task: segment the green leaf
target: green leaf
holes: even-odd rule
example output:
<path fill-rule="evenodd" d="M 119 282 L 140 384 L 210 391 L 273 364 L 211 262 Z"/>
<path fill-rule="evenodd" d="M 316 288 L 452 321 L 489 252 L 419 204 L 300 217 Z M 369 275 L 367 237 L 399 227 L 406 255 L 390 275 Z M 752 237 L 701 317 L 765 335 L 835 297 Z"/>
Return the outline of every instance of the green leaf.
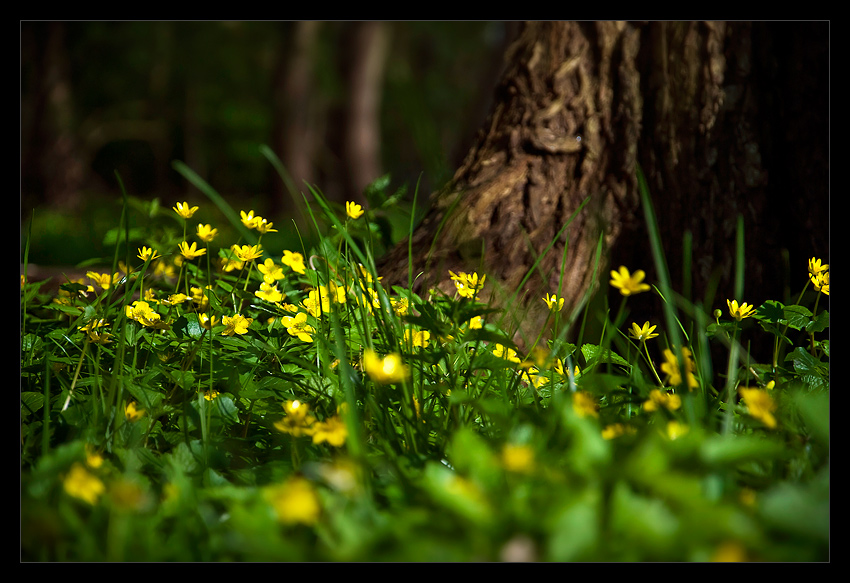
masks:
<path fill-rule="evenodd" d="M 609 349 L 604 349 L 600 345 L 584 344 L 581 349 L 587 363 L 587 368 L 590 368 L 597 364 L 608 362 L 622 366 L 628 369 L 632 368 L 629 362 Z"/>
<path fill-rule="evenodd" d="M 28 392 L 21 392 L 21 414 L 22 418 L 27 417 L 29 413 L 34 413 L 38 411 L 42 408 L 44 401 L 44 393 Z"/>
<path fill-rule="evenodd" d="M 181 339 L 187 337 L 196 340 L 200 338 L 204 330 L 198 320 L 197 315 L 193 314 L 187 316 L 184 314 L 177 319 L 172 325 L 172 329 L 177 337 Z"/>
<path fill-rule="evenodd" d="M 763 303 L 756 311 L 754 315 L 755 318 L 768 322 L 777 323 L 785 323 L 783 310 L 784 305 L 777 301 L 770 300 Z"/>
<path fill-rule="evenodd" d="M 828 328 L 829 326 L 829 311 L 823 311 L 816 316 L 805 328 L 806 331 L 811 333 L 820 332 Z"/>
<path fill-rule="evenodd" d="M 808 325 L 811 320 L 812 313 L 805 307 L 797 305 L 793 305 L 784 307 L 783 314 L 788 326 L 798 330 L 802 329 Z"/>
<path fill-rule="evenodd" d="M 784 361 L 793 363 L 795 371 L 802 376 L 807 375 L 813 375 L 818 377 L 825 378 L 828 374 L 828 364 L 822 362 L 813 356 L 802 347 L 798 347 L 787 356 Z"/>

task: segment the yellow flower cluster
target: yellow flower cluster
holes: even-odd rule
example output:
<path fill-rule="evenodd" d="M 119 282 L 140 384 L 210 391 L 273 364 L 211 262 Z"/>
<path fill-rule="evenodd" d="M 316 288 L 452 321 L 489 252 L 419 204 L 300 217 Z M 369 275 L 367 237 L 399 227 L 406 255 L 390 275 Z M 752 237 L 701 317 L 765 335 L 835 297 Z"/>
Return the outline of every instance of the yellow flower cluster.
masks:
<path fill-rule="evenodd" d="M 829 264 L 822 264 L 820 259 L 812 257 L 809 261 L 808 268 L 810 280 L 816 290 L 828 296 L 829 294 Z"/>
<path fill-rule="evenodd" d="M 465 298 L 474 299 L 477 294 L 484 286 L 486 275 L 479 277 L 477 273 L 468 274 L 464 272 L 456 273 L 449 271 L 451 279 L 454 281 L 458 295 Z"/>
<path fill-rule="evenodd" d="M 327 443 L 335 447 L 341 447 L 346 441 L 348 434 L 347 426 L 339 414 L 339 409 L 338 414 L 323 421 L 318 421 L 310 411 L 309 405 L 298 400 L 290 400 L 283 403 L 283 408 L 286 414 L 283 418 L 274 423 L 275 428 L 294 437 L 310 436 L 314 444 Z"/>
<path fill-rule="evenodd" d="M 681 406 L 681 397 L 675 394 L 664 392 L 658 389 L 655 389 L 650 392 L 649 398 L 643 405 L 644 410 L 650 412 L 659 410 L 663 408 L 673 411 L 679 409 Z"/>
<path fill-rule="evenodd" d="M 155 311 L 147 301 L 137 300 L 132 303 L 132 305 L 125 306 L 125 314 L 127 318 L 138 322 L 146 327 L 158 328 L 162 326 L 160 314 Z"/>
<path fill-rule="evenodd" d="M 277 230 L 273 228 L 273 223 L 258 215 L 254 215 L 254 210 L 248 211 L 250 212 L 240 211 L 241 221 L 245 227 L 256 230 L 261 234 L 272 232 L 277 232 Z"/>
<path fill-rule="evenodd" d="M 686 382 L 690 390 L 700 386 L 694 374 L 696 369 L 690 349 L 683 347 L 681 349 L 682 360 L 684 365 L 684 376 L 679 360 L 669 348 L 663 351 L 665 362 L 661 364 L 661 370 L 667 374 L 667 385 L 676 387 Z"/>

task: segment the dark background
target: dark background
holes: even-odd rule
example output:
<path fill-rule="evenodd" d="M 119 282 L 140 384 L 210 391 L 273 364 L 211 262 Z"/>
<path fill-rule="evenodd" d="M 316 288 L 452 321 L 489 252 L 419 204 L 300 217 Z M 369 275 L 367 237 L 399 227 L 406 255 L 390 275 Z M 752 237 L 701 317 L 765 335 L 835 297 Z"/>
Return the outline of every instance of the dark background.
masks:
<path fill-rule="evenodd" d="M 278 175 L 258 147 L 270 145 L 286 165 L 290 160 L 280 143 L 294 132 L 306 132 L 302 153 L 310 162 L 309 173 L 292 178 L 304 192 L 303 179 L 317 186 L 331 200 L 341 202 L 360 197 L 362 190 L 353 184 L 342 141 L 352 121 L 345 107 L 352 99 L 351 73 L 358 65 L 357 36 L 364 23 L 324 22 L 310 28 L 308 51 L 303 48 L 304 23 L 282 22 L 21 22 L 21 233 L 23 242 L 34 216 L 29 262 L 44 265 L 69 265 L 113 254 L 103 235 L 118 224 L 122 200 L 115 174 L 119 174 L 129 195 L 145 201 L 156 199 L 166 210 L 183 199 L 202 207 L 195 218 L 221 227 L 225 218 L 171 166 L 174 160 L 184 161 L 237 209 L 253 209 L 280 229 L 266 244 L 283 247 L 295 240 L 294 209 Z M 376 90 L 379 146 L 373 179 L 388 173 L 392 191 L 406 187 L 408 202 L 419 179 L 420 199 L 448 180 L 486 116 L 506 46 L 518 25 L 500 22 L 384 22 L 369 34 L 380 34 L 385 41 L 377 55 L 380 77 Z M 298 102 L 290 87 L 297 73 L 297 56 L 306 57 L 306 102 Z"/>

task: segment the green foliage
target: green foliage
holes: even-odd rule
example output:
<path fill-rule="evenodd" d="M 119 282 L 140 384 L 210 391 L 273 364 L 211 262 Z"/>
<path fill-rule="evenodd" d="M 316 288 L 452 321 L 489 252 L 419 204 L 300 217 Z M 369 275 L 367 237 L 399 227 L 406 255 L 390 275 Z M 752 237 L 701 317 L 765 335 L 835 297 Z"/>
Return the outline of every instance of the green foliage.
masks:
<path fill-rule="evenodd" d="M 303 265 L 265 250 L 257 222 L 232 225 L 231 234 L 250 229 L 251 239 L 197 241 L 189 221 L 125 197 L 125 212 L 138 231 L 119 224 L 109 242 L 132 270 L 106 289 L 88 281 L 67 283 L 52 297 L 39 282 L 21 283 L 21 557 L 27 561 L 707 561 L 714 560 L 823 561 L 829 558 L 829 371 L 828 312 L 812 307 L 767 301 L 745 320 L 702 314 L 705 335 L 689 332 L 673 309 L 669 284 L 658 297 L 668 306 L 669 325 L 657 339 L 620 334 L 622 309 L 597 341 L 568 343 L 556 311 L 552 332 L 526 354 L 520 354 L 500 312 L 480 301 L 472 274 L 459 274 L 457 295 L 431 291 L 422 297 L 403 287 L 385 288 L 373 260 L 388 235 L 380 222 L 398 201 L 384 178 L 370 188 L 366 214 L 354 220 L 314 190 L 315 204 L 309 205 L 316 244 L 303 252 Z M 742 334 L 773 334 L 777 347 L 771 363 L 754 363 L 743 357 Z M 221 261 L 248 240 L 260 245 L 261 256 L 226 271 Z M 654 361 L 647 347 L 688 346 L 690 358 Z M 701 339 L 728 348 L 730 363 L 705 363 L 709 349 L 690 341 Z M 199 242 L 206 254 L 175 263 L 178 242 Z M 223 226 L 239 215 L 212 192 Z M 163 256 L 142 261 L 135 245 L 150 245 Z"/>

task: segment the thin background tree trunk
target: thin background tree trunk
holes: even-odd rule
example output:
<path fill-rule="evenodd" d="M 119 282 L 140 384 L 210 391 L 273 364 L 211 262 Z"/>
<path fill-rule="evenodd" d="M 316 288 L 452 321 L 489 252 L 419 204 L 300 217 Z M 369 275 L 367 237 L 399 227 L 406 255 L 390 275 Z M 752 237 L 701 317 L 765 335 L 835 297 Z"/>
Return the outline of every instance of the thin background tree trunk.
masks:
<path fill-rule="evenodd" d="M 314 94 L 314 66 L 317 37 L 321 23 L 312 21 L 283 24 L 283 34 L 288 46 L 280 52 L 284 56 L 279 61 L 274 80 L 275 91 L 276 115 L 273 137 L 273 148 L 279 155 L 293 182 L 290 186 L 277 179 L 271 181 L 274 189 L 270 213 L 277 215 L 294 215 L 297 207 L 288 188 L 295 188 L 297 194 L 305 182 L 312 183 L 316 180 L 314 168 L 322 126 L 318 122 L 322 106 L 310 99 Z"/>
<path fill-rule="evenodd" d="M 363 193 L 366 187 L 380 176 L 382 172 L 380 145 L 381 140 L 380 121 L 380 111 L 383 82 L 389 44 L 389 26 L 383 22 L 362 22 L 356 24 L 352 34 L 350 66 L 347 79 L 349 92 L 346 116 L 344 143 L 345 167 L 348 177 L 345 190 L 347 199 L 364 203 Z"/>

